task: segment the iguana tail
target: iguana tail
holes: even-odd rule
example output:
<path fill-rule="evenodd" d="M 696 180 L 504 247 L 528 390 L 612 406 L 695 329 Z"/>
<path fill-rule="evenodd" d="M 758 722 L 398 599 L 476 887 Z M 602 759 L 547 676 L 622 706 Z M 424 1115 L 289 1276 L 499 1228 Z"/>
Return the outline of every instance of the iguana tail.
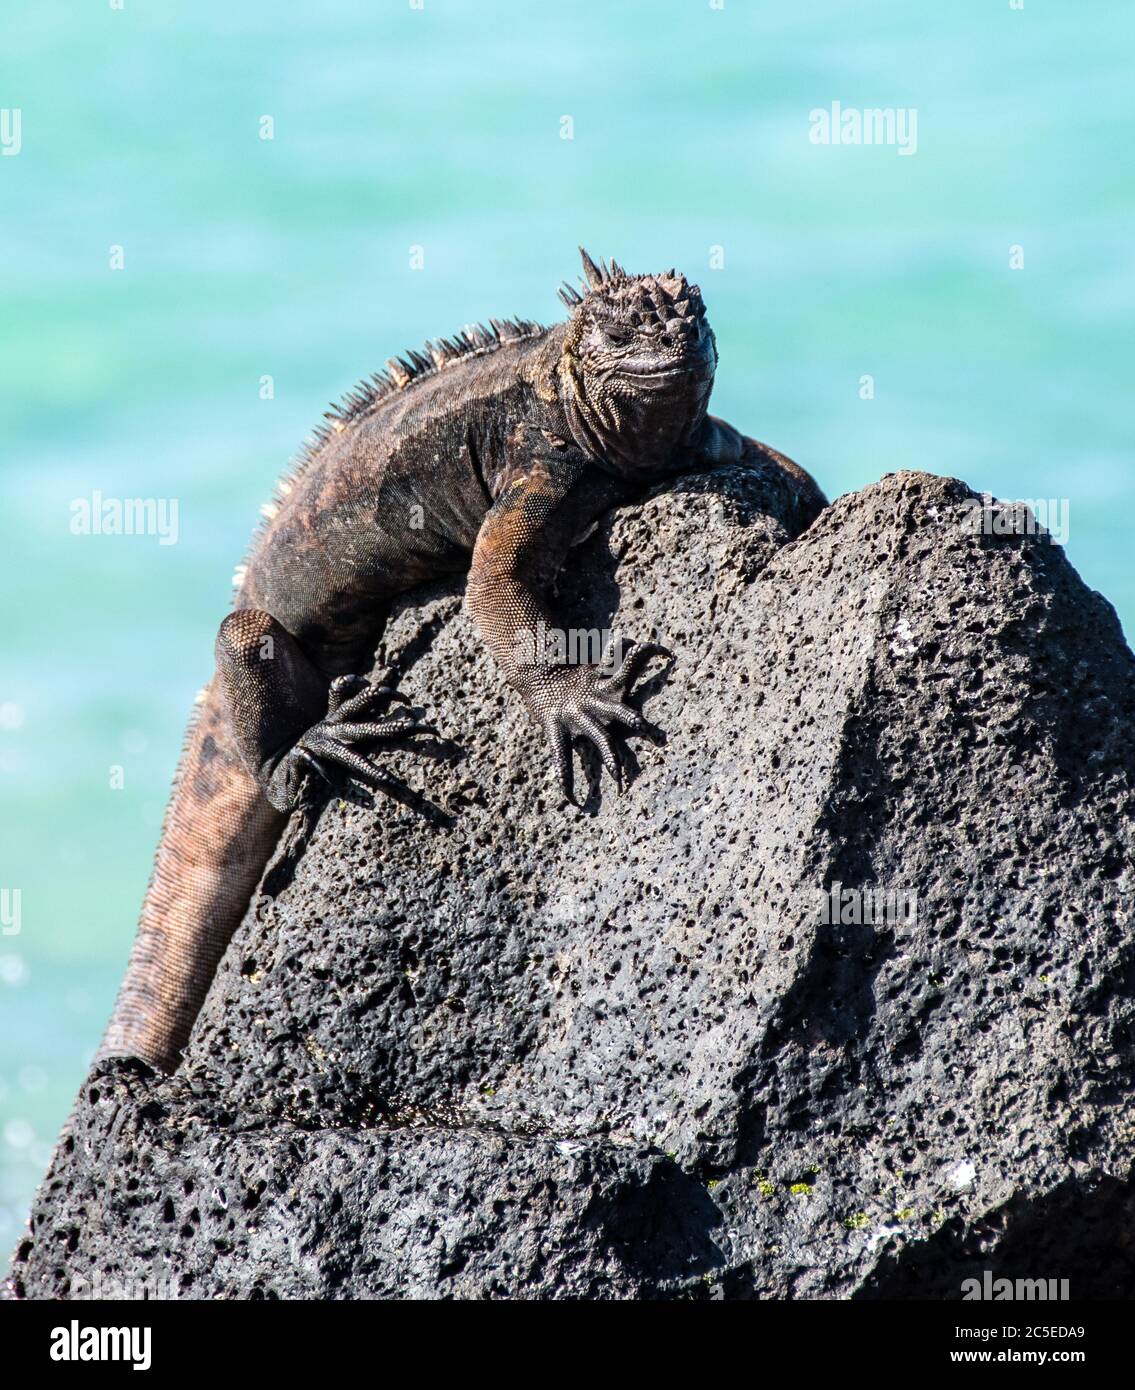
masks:
<path fill-rule="evenodd" d="M 129 965 L 97 1057 L 134 1056 L 165 1072 L 176 1067 L 224 950 L 244 914 L 287 818 L 272 807 L 240 759 L 217 679 L 205 691 L 191 723 L 169 803 Z"/>

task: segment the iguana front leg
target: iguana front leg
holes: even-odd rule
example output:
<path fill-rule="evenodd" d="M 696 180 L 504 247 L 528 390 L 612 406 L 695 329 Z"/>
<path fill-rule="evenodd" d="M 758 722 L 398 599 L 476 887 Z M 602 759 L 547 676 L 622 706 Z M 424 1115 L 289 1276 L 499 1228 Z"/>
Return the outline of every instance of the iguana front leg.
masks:
<path fill-rule="evenodd" d="M 624 702 L 629 689 L 646 660 L 659 648 L 638 646 L 612 671 L 603 663 L 573 665 L 548 660 L 539 636 L 553 625 L 542 598 L 571 544 L 584 532 L 593 519 L 627 496 L 627 487 L 586 464 L 538 461 L 506 485 L 482 523 L 473 554 L 466 589 L 466 605 L 477 627 L 503 671 L 549 739 L 565 791 L 572 795 L 572 737 L 589 738 L 616 784 L 620 782 L 619 764 L 607 725 L 618 724 L 633 733 L 650 733 L 650 728 L 639 712 Z"/>
<path fill-rule="evenodd" d="M 270 614 L 256 609 L 237 609 L 222 622 L 216 644 L 217 670 L 238 748 L 248 770 L 277 810 L 290 811 L 300 804 L 313 774 L 330 783 L 336 771 L 370 787 L 382 787 L 387 780 L 381 768 L 357 749 L 359 744 L 402 738 L 412 733 L 432 731 L 409 709 L 388 713 L 390 702 L 403 699 L 384 680 L 373 686 L 360 676 L 340 676 L 328 684 L 291 635 Z"/>

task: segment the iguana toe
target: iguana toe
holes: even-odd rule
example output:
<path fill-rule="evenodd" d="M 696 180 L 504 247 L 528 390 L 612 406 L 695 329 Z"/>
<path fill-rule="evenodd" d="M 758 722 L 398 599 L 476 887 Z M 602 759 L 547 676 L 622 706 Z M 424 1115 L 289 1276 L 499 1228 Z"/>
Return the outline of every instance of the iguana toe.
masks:
<path fill-rule="evenodd" d="M 619 725 L 626 733 L 658 739 L 658 730 L 624 699 L 628 690 L 651 656 L 670 653 L 655 644 L 643 644 L 628 654 L 613 672 L 603 673 L 613 663 L 605 657 L 603 666 L 562 667 L 544 671 L 534 686 L 536 693 L 532 702 L 548 737 L 562 787 L 569 800 L 574 800 L 573 738 L 588 739 L 595 747 L 602 764 L 621 792 L 623 785 L 622 769 L 610 726 Z"/>
<path fill-rule="evenodd" d="M 394 784 L 379 765 L 354 745 L 402 740 L 417 734 L 438 732 L 434 727 L 423 722 L 421 712 L 407 707 L 407 699 L 387 683 L 372 684 L 359 676 L 346 675 L 336 678 L 329 688 L 327 716 L 306 730 L 281 760 L 273 781 L 282 791 L 282 799 L 273 801 L 284 809 L 293 809 L 308 792 L 312 772 L 329 785 L 334 783 L 336 769 L 368 788 L 385 788 Z M 400 701 L 398 711 L 387 714 L 382 712 L 393 701 Z"/>

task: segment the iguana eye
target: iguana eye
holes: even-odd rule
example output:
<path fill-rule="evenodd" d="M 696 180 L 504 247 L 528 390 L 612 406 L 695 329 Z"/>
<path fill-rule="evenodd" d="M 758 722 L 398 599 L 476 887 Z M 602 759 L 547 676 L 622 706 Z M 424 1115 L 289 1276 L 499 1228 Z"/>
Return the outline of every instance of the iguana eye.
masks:
<path fill-rule="evenodd" d="M 619 346 L 625 345 L 631 341 L 634 335 L 630 328 L 619 325 L 611 325 L 604 328 L 605 337 L 612 345 Z"/>

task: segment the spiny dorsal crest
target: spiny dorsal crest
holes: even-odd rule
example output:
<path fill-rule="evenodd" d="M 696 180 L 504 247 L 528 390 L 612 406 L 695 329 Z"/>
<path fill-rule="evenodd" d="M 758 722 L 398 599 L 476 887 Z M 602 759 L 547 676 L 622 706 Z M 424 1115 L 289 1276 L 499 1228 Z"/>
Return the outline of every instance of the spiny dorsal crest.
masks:
<path fill-rule="evenodd" d="M 399 357 L 388 359 L 384 368 L 359 383 L 325 413 L 326 424 L 317 429 L 314 439 L 316 445 L 389 395 L 404 390 L 414 382 L 439 371 L 451 363 L 495 350 L 504 343 L 518 341 L 535 336 L 545 331 L 542 325 L 528 320 L 491 318 L 488 325 L 470 324 L 453 336 L 427 341 L 422 350 L 411 349 Z"/>
<path fill-rule="evenodd" d="M 585 276 L 581 279 L 582 294 L 565 282 L 559 293 L 562 302 L 573 313 L 589 294 L 599 299 L 607 312 L 628 322 L 639 331 L 653 334 L 672 329 L 675 320 L 693 322 L 706 315 L 699 286 L 688 284 L 684 275 L 671 269 L 660 275 L 630 276 L 615 260 L 595 262 L 583 247 L 579 247 Z"/>
<path fill-rule="evenodd" d="M 529 320 L 492 318 L 487 325 L 471 323 L 454 336 L 426 342 L 422 351 L 414 349 L 387 361 L 384 368 L 360 382 L 325 412 L 323 421 L 311 434 L 285 476 L 277 482 L 275 500 L 266 507 L 273 508 L 288 495 L 322 446 L 331 438 L 343 432 L 347 426 L 390 396 L 403 391 L 417 381 L 434 375 L 453 362 L 494 351 L 503 344 L 535 337 L 546 331 L 543 325 Z M 266 521 L 271 519 L 262 508 Z"/>
<path fill-rule="evenodd" d="M 492 318 L 488 324 L 470 324 L 453 336 L 427 341 L 422 350 L 412 349 L 398 357 L 389 359 L 383 368 L 362 381 L 326 412 L 324 418 L 329 423 L 316 431 L 316 443 L 322 442 L 328 434 L 337 433 L 360 414 L 391 394 L 404 390 L 414 382 L 439 371 L 451 363 L 495 350 L 504 343 L 522 340 L 545 332 L 543 326 L 533 321 Z"/>
<path fill-rule="evenodd" d="M 608 264 L 601 259 L 597 264 L 581 245 L 579 248 L 584 274 L 580 281 L 584 294 L 628 279 L 625 271 L 612 258 Z M 557 294 L 568 309 L 573 309 L 582 302 L 584 296 L 565 280 Z"/>

